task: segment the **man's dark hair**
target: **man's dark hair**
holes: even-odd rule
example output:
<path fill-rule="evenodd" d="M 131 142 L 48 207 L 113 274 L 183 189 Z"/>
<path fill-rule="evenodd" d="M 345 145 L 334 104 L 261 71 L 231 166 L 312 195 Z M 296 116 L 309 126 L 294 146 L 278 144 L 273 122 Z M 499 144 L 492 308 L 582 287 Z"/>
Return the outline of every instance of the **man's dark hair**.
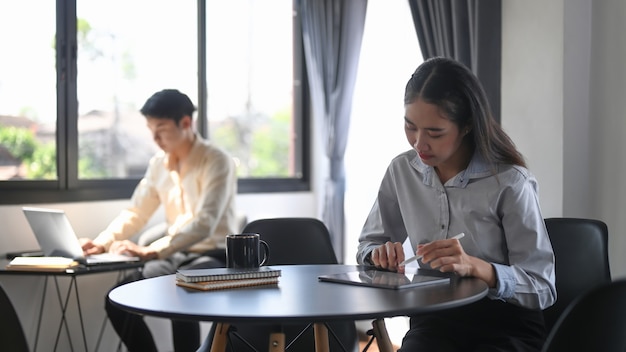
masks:
<path fill-rule="evenodd" d="M 140 110 L 140 111 L 144 116 L 163 119 L 169 119 L 174 120 L 177 125 L 184 116 L 188 116 L 193 117 L 193 114 L 196 109 L 192 102 L 188 96 L 175 89 L 164 89 L 154 94 L 148 99 Z"/>

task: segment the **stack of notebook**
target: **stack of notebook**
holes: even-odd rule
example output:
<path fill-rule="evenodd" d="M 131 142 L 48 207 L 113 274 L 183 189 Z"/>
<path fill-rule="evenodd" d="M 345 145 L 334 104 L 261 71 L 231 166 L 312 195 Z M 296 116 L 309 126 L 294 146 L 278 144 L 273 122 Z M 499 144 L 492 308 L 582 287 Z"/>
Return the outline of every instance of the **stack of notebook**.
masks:
<path fill-rule="evenodd" d="M 198 269 L 178 270 L 176 274 L 176 285 L 184 287 L 206 291 L 255 286 L 265 286 L 272 285 L 276 286 L 281 275 L 281 270 L 268 267 L 259 267 L 261 268 L 245 269 L 224 268 L 210 269 Z"/>

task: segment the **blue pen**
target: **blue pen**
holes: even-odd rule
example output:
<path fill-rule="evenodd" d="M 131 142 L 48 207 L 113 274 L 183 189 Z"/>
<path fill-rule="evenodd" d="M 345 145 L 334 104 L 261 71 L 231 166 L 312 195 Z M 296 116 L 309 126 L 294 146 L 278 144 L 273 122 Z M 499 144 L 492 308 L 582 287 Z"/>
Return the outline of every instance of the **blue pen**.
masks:
<path fill-rule="evenodd" d="M 412 262 L 418 260 L 422 258 L 422 255 L 418 255 L 414 256 L 405 260 L 398 265 L 400 265 L 402 266 Z M 457 240 L 462 238 L 466 235 L 464 233 L 460 233 L 452 237 L 450 238 L 452 239 L 457 239 Z"/>

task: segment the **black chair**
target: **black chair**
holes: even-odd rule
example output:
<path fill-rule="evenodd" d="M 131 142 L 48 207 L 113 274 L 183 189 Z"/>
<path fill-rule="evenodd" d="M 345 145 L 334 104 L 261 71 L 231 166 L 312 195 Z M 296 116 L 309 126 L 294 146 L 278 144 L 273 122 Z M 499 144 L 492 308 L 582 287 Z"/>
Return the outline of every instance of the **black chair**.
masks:
<path fill-rule="evenodd" d="M 21 324 L 18 316 L 11 302 L 2 285 L 0 285 L 0 341 L 3 350 L 19 352 L 28 352 L 29 350 L 28 344 Z"/>
<path fill-rule="evenodd" d="M 327 227 L 320 220 L 313 218 L 273 218 L 252 221 L 243 228 L 244 233 L 258 233 L 261 239 L 267 242 L 270 248 L 270 254 L 266 265 L 325 264 L 338 264 Z M 269 336 L 277 327 L 266 324 L 236 323 L 231 328 L 227 347 L 234 351 L 267 351 L 269 347 Z M 336 321 L 327 323 L 329 330 L 329 346 L 331 351 L 358 351 L 358 338 L 354 321 Z M 285 335 L 286 350 L 301 352 L 314 351 L 314 338 L 313 325 L 301 324 L 284 324 L 280 327 Z M 208 350 L 215 332 L 214 323 L 208 338 L 199 351 Z"/>
<path fill-rule="evenodd" d="M 252 221 L 244 227 L 243 233 L 256 233 L 260 235 L 261 239 L 267 242 L 270 248 L 270 257 L 266 265 L 318 264 L 338 264 L 329 233 L 327 228 L 323 222 L 314 218 L 272 218 Z"/>
<path fill-rule="evenodd" d="M 558 320 L 549 335 L 542 351 L 547 352 L 574 351 L 601 351 L 605 352 L 620 351 L 626 351 L 626 280 L 620 280 L 599 285 L 580 296 L 569 305 Z"/>
<path fill-rule="evenodd" d="M 592 289 L 611 281 L 608 257 L 608 230 L 606 224 L 599 220 L 575 218 L 546 218 L 545 222 L 555 255 L 555 265 L 557 300 L 554 305 L 544 310 L 544 318 L 548 333 L 552 330 L 556 322 L 570 304 L 578 297 Z"/>

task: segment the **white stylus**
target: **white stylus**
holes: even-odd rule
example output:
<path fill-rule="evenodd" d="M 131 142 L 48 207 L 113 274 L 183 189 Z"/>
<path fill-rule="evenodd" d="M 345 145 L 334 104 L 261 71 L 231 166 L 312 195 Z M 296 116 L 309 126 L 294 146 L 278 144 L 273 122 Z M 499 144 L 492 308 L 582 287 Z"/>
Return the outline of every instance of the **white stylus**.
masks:
<path fill-rule="evenodd" d="M 422 255 L 418 255 L 414 256 L 405 260 L 398 265 L 400 265 L 402 266 L 412 262 L 418 260 L 422 258 Z M 466 235 L 464 233 L 460 233 L 452 237 L 450 238 L 452 239 L 457 239 L 457 240 L 462 238 Z"/>

